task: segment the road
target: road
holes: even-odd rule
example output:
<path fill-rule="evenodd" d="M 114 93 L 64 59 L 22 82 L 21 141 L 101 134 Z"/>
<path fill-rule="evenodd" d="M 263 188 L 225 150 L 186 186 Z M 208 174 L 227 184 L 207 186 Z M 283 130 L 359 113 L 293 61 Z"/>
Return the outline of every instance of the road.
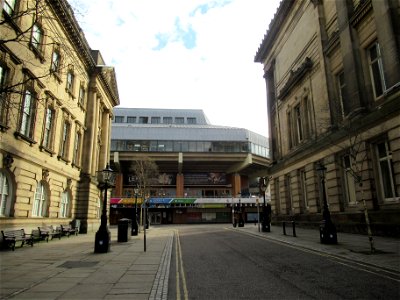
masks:
<path fill-rule="evenodd" d="M 340 260 L 330 256 L 298 248 L 266 239 L 246 234 L 242 231 L 231 228 L 227 225 L 200 225 L 196 226 L 176 226 L 172 259 L 171 263 L 168 299 L 321 299 L 399 299 L 399 282 L 383 275 L 375 268 L 361 268 L 356 264 L 350 261 Z"/>

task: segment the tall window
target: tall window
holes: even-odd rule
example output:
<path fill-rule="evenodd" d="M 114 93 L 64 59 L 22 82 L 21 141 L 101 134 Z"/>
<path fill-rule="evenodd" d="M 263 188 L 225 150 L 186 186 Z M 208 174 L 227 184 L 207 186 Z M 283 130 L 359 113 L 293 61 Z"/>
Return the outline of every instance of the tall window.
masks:
<path fill-rule="evenodd" d="M 346 85 L 344 76 L 344 72 L 340 72 L 336 77 L 338 93 L 339 98 L 340 102 L 339 101 L 340 106 L 339 108 L 342 118 L 350 112 L 350 108 L 348 100 L 346 94 Z"/>
<path fill-rule="evenodd" d="M 275 178 L 274 181 L 275 197 L 276 213 L 279 214 L 281 213 L 281 202 L 280 193 L 279 178 Z"/>
<path fill-rule="evenodd" d="M 0 172 L 0 216 L 8 216 L 10 213 L 11 200 L 9 196 L 10 196 L 10 190 L 9 192 L 10 187 L 6 175 L 2 172 Z"/>
<path fill-rule="evenodd" d="M 347 203 L 350 205 L 355 205 L 356 203 L 356 182 L 354 176 L 353 177 L 354 172 L 352 168 L 354 162 L 353 161 L 350 155 L 346 155 L 342 157 L 342 162 L 344 170 L 345 195 L 346 197 Z"/>
<path fill-rule="evenodd" d="M 376 98 L 380 97 L 386 89 L 383 67 L 382 58 L 381 56 L 379 44 L 376 42 L 368 49 L 370 74 L 371 76 L 373 89 L 375 97 Z"/>
<path fill-rule="evenodd" d="M 389 144 L 386 140 L 376 144 L 376 153 L 379 164 L 379 178 L 382 191 L 386 200 L 394 200 L 395 197 L 397 197 L 396 190 L 396 185 L 394 173 L 393 169 L 392 154 L 389 147 Z"/>
<path fill-rule="evenodd" d="M 47 194 L 46 189 L 43 183 L 39 182 L 36 189 L 35 193 L 35 197 L 33 207 L 32 215 L 35 216 L 39 217 L 43 217 L 47 216 Z"/>
<path fill-rule="evenodd" d="M 188 117 L 187 119 L 187 123 L 190 124 L 196 124 L 196 118 L 192 117 Z"/>
<path fill-rule="evenodd" d="M 67 92 L 69 92 L 71 94 L 73 93 L 74 83 L 74 74 L 72 70 L 69 70 L 67 74 L 66 88 Z"/>
<path fill-rule="evenodd" d="M 63 192 L 61 196 L 60 209 L 60 217 L 64 218 L 69 217 L 70 205 L 70 195 L 68 191 L 67 190 Z"/>
<path fill-rule="evenodd" d="M 0 63 L 0 124 L 5 124 L 7 123 L 6 112 L 6 107 L 7 109 L 6 102 L 6 95 L 8 95 L 4 92 L 1 92 L 4 88 L 6 84 L 7 73 L 7 69 L 3 66 Z"/>
<path fill-rule="evenodd" d="M 303 132 L 302 115 L 300 105 L 298 105 L 294 108 L 295 118 L 295 126 L 296 132 L 295 130 L 296 138 L 296 142 L 299 143 L 303 140 Z"/>
<path fill-rule="evenodd" d="M 36 23 L 34 23 L 32 29 L 31 44 L 37 51 L 41 51 L 41 49 L 43 41 L 43 30 L 40 24 Z"/>
<path fill-rule="evenodd" d="M 80 164 L 80 157 L 81 139 L 81 134 L 80 132 L 76 132 L 75 139 L 74 148 L 73 159 L 73 163 L 74 165 L 79 166 Z"/>
<path fill-rule="evenodd" d="M 176 117 L 175 119 L 175 123 L 178 124 L 184 124 L 184 118 L 182 117 Z"/>
<path fill-rule="evenodd" d="M 67 160 L 68 156 L 68 152 L 70 133 L 70 125 L 66 120 L 63 125 L 63 130 L 61 143 L 60 147 L 60 151 L 59 155 L 62 159 Z"/>
<path fill-rule="evenodd" d="M 286 201 L 286 213 L 289 214 L 290 214 L 293 208 L 293 203 L 291 185 L 291 178 L 290 174 L 289 174 L 285 176 L 285 183 Z"/>
<path fill-rule="evenodd" d="M 54 126 L 54 119 L 55 113 L 53 109 L 49 107 L 46 109 L 45 122 L 43 138 L 43 144 L 42 142 L 43 147 L 47 148 L 48 149 L 52 149 L 52 144 L 53 137 L 52 133 Z"/>
<path fill-rule="evenodd" d="M 60 53 L 58 49 L 55 49 L 53 52 L 52 56 L 51 67 L 51 72 L 58 73 L 59 73 L 60 67 L 60 60 L 61 58 Z"/>
<path fill-rule="evenodd" d="M 14 12 L 15 12 L 16 0 L 5 0 L 3 6 L 4 11 L 10 16 L 13 16 Z"/>
<path fill-rule="evenodd" d="M 306 177 L 306 173 L 304 169 L 300 170 L 300 178 L 301 190 L 303 201 L 302 205 L 300 206 L 303 207 L 304 209 L 308 209 L 309 206 L 308 201 L 307 186 Z"/>
<path fill-rule="evenodd" d="M 33 138 L 34 125 L 35 117 L 35 97 L 34 93 L 29 90 L 26 90 L 24 94 L 22 106 L 21 116 L 20 129 L 20 133 L 25 136 L 31 138 Z"/>
<path fill-rule="evenodd" d="M 148 117 L 139 117 L 139 124 L 147 124 L 148 122 Z"/>
<path fill-rule="evenodd" d="M 83 85 L 80 85 L 78 99 L 78 104 L 82 107 L 84 107 L 85 103 L 85 90 Z"/>

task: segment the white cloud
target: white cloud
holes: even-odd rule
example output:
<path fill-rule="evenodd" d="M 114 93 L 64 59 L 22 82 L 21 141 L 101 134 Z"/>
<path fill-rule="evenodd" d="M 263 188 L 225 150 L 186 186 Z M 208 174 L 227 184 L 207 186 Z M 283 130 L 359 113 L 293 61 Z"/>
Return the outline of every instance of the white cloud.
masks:
<path fill-rule="evenodd" d="M 265 83 L 263 77 L 262 65 L 253 62 L 255 54 L 267 29 L 268 25 L 278 6 L 279 0 L 148 0 L 127 1 L 123 0 L 70 0 L 71 5 L 77 10 L 77 17 L 91 47 L 100 50 L 107 64 L 115 66 L 117 75 L 121 106 L 128 107 L 173 108 L 196 108 L 203 109 L 213 124 L 246 128 L 264 135 L 268 134 L 267 129 Z"/>

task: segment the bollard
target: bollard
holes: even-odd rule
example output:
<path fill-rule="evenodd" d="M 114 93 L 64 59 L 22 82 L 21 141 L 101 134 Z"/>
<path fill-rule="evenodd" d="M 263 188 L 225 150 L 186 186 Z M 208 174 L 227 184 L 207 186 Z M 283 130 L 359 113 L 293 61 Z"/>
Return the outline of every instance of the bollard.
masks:
<path fill-rule="evenodd" d="M 286 229 L 285 222 L 282 222 L 283 228 L 283 234 L 286 235 Z"/>
<path fill-rule="evenodd" d="M 296 222 L 292 221 L 292 227 L 293 233 L 293 237 L 296 237 L 296 234 L 295 223 Z"/>

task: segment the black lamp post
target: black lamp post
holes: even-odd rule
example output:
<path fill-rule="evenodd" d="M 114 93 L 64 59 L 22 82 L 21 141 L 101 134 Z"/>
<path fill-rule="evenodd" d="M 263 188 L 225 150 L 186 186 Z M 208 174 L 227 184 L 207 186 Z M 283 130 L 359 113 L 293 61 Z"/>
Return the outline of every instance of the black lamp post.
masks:
<path fill-rule="evenodd" d="M 135 201 L 134 212 L 131 227 L 131 236 L 136 236 L 138 235 L 138 231 L 137 214 L 137 203 L 138 189 L 136 188 L 134 189 L 135 197 Z"/>
<path fill-rule="evenodd" d="M 108 188 L 112 188 L 114 186 L 115 178 L 115 174 L 113 170 L 109 167 L 108 163 L 105 169 L 97 172 L 98 179 L 99 183 L 99 188 L 104 191 L 104 196 L 100 227 L 96 233 L 95 240 L 95 246 L 94 253 L 107 253 L 110 249 L 110 242 L 111 236 L 107 224 L 107 192 Z"/>
<path fill-rule="evenodd" d="M 323 214 L 322 212 L 323 220 L 320 226 L 320 242 L 324 244 L 337 244 L 337 233 L 336 228 L 331 219 L 330 213 L 327 201 L 325 182 L 326 167 L 320 161 L 317 166 L 317 170 L 321 180 L 322 193 L 323 203 Z"/>
<path fill-rule="evenodd" d="M 263 197 L 262 216 L 263 214 L 262 221 L 262 232 L 270 232 L 270 218 L 267 212 L 266 201 L 265 193 L 266 191 L 269 179 L 268 177 L 260 177 L 259 182 L 259 186 L 261 194 L 262 192 Z"/>

